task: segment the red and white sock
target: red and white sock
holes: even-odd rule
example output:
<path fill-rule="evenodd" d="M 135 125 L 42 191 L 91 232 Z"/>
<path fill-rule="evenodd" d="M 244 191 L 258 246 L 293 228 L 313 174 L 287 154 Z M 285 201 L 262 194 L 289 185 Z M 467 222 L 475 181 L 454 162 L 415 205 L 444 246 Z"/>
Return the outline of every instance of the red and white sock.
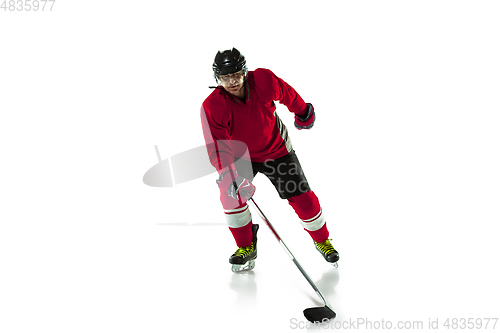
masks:
<path fill-rule="evenodd" d="M 253 238 L 252 225 L 253 225 L 250 211 L 248 206 L 245 202 L 245 204 L 237 208 L 233 209 L 224 209 L 227 224 L 235 240 L 238 247 L 243 247 L 250 246 L 252 242 Z"/>
<path fill-rule="evenodd" d="M 329 236 L 329 232 L 327 228 L 325 219 L 318 199 L 312 190 L 290 198 L 288 198 L 288 201 L 299 217 L 304 228 L 310 235 L 315 242 L 323 242 L 327 240 Z"/>

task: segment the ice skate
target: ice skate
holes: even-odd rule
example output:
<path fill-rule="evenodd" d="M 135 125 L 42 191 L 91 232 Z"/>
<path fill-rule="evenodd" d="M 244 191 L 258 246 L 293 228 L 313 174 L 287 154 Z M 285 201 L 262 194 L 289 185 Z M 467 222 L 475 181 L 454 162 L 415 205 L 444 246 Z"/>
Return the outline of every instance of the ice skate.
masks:
<path fill-rule="evenodd" d="M 325 260 L 330 263 L 335 267 L 338 267 L 337 261 L 339 260 L 339 254 L 337 250 L 335 250 L 330 241 L 332 240 L 328 239 L 327 240 L 321 243 L 314 242 L 317 250 L 321 253 Z"/>
<path fill-rule="evenodd" d="M 253 236 L 253 240 L 251 245 L 246 247 L 239 247 L 235 252 L 229 259 L 229 263 L 232 264 L 232 268 L 231 268 L 233 272 L 239 272 L 252 270 L 255 266 L 255 260 L 257 257 L 257 232 L 259 228 L 259 224 L 253 224 L 252 228 Z"/>

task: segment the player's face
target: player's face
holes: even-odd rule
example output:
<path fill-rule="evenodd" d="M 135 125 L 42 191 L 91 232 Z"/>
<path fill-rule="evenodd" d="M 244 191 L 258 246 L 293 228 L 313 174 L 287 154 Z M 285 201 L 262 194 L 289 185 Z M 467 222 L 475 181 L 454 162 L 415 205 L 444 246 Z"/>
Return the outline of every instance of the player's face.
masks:
<path fill-rule="evenodd" d="M 220 75 L 219 78 L 220 81 L 225 90 L 234 95 L 239 95 L 243 87 L 244 83 L 245 76 L 243 70 L 238 72 L 226 75 Z"/>

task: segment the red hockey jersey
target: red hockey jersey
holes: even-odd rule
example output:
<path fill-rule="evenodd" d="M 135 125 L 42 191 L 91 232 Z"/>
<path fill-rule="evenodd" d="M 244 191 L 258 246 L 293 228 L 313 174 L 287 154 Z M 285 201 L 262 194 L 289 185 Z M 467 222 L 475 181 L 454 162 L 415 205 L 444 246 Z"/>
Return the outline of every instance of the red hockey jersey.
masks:
<path fill-rule="evenodd" d="M 257 69 L 248 72 L 246 82 L 244 87 L 246 94 L 244 102 L 225 91 L 223 87 L 219 86 L 206 98 L 202 105 L 201 112 L 202 125 L 210 161 L 219 172 L 226 167 L 231 166 L 234 160 L 240 153 L 233 142 L 240 141 L 246 144 L 252 162 L 263 162 L 267 160 L 282 157 L 292 150 L 292 145 L 287 133 L 287 129 L 275 112 L 276 108 L 274 101 L 278 101 L 282 104 L 286 105 L 289 111 L 301 116 L 306 113 L 306 103 L 294 89 L 268 69 Z"/>

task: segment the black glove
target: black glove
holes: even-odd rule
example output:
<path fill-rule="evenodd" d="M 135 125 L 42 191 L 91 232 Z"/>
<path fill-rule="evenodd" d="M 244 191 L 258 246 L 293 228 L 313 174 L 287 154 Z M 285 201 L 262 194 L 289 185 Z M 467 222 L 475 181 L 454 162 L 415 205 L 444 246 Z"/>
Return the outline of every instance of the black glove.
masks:
<path fill-rule="evenodd" d="M 315 120 L 315 115 L 314 108 L 311 103 L 307 103 L 306 105 L 307 107 L 306 111 L 307 109 L 306 115 L 302 117 L 297 115 L 295 115 L 295 120 L 294 124 L 297 129 L 309 129 L 313 127 Z"/>

